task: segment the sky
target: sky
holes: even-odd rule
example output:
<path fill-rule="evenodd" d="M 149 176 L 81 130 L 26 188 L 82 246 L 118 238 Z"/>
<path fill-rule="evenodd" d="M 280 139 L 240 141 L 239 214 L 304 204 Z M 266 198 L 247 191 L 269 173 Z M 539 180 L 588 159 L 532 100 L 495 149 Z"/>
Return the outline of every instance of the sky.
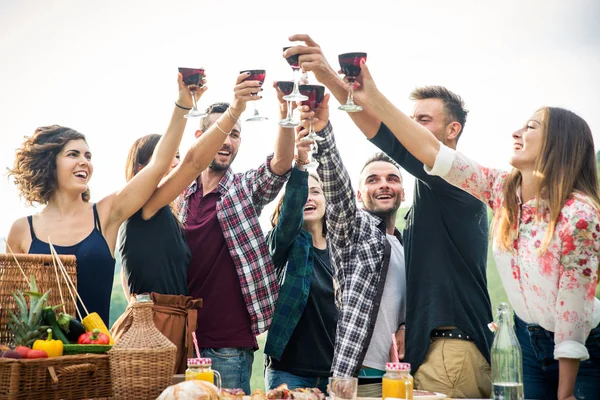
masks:
<path fill-rule="evenodd" d="M 70 0 L 22 1 L 0 0 L 0 237 L 6 236 L 14 219 L 40 211 L 26 206 L 4 171 L 13 164 L 15 150 L 38 126 L 56 124 L 68 126 L 86 134 L 92 152 L 95 171 L 90 183 L 93 202 L 124 186 L 124 167 L 128 149 L 135 139 L 149 133 L 164 133 L 177 95 L 176 74 L 178 66 L 205 67 L 209 89 L 198 104 L 203 108 L 216 101 L 231 101 L 233 85 L 240 69 L 267 69 L 264 97 L 256 106 L 271 120 L 261 123 L 246 122 L 242 128 L 242 143 L 233 167 L 237 173 L 259 165 L 274 147 L 278 116 L 276 96 L 270 82 L 291 79 L 293 73 L 281 55 L 291 33 L 308 33 L 321 45 L 329 62 L 337 69 L 337 54 L 361 50 L 368 53 L 368 64 L 378 86 L 403 112 L 412 113 L 409 92 L 420 85 L 442 84 L 463 97 L 470 112 L 458 150 L 491 167 L 508 168 L 512 132 L 521 126 L 536 109 L 544 105 L 561 106 L 576 112 L 590 123 L 598 150 L 600 121 L 600 0 L 506 0 L 501 2 L 481 0 L 304 1 L 187 1 L 166 2 L 153 0 L 86 2 Z M 355 186 L 362 165 L 377 149 L 366 141 L 347 115 L 332 100 L 331 115 L 338 146 Z M 190 119 L 181 148 L 183 154 L 190 145 L 198 121 Z M 412 199 L 414 180 L 405 174 L 407 205 Z M 262 212 L 261 223 L 266 230 L 273 203 Z"/>

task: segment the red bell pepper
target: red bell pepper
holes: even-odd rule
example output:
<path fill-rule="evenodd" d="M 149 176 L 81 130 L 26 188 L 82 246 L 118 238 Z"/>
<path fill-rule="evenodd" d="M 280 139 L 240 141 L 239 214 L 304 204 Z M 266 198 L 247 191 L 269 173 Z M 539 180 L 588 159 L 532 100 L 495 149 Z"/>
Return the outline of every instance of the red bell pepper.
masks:
<path fill-rule="evenodd" d="M 93 331 L 84 333 L 85 334 L 80 335 L 78 340 L 78 344 L 106 344 L 106 345 L 110 344 L 110 339 L 107 335 L 103 333 L 98 329 L 94 329 Z"/>

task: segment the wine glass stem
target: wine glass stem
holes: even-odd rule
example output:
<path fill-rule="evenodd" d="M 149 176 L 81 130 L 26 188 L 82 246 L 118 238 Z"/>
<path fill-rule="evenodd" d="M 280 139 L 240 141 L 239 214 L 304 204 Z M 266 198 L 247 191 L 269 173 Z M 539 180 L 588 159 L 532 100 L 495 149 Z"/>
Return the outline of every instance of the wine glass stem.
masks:
<path fill-rule="evenodd" d="M 354 85 L 354 81 L 350 82 L 349 83 L 348 95 L 346 104 L 349 105 L 354 105 L 353 97 Z"/>
<path fill-rule="evenodd" d="M 291 121 L 293 116 L 292 103 L 292 102 L 288 100 L 287 103 L 287 115 L 286 119 L 289 121 Z"/>
<path fill-rule="evenodd" d="M 195 95 L 195 91 L 191 91 L 191 94 L 193 102 L 193 111 L 197 111 L 197 104 Z"/>
<path fill-rule="evenodd" d="M 294 84 L 292 93 L 294 94 L 298 94 L 299 92 L 299 68 L 293 68 L 293 80 Z"/>
<path fill-rule="evenodd" d="M 256 101 L 252 102 L 254 103 L 254 116 L 258 116 L 259 114 L 256 103 Z"/>
<path fill-rule="evenodd" d="M 309 120 L 310 123 L 309 134 L 308 136 L 314 137 L 316 134 L 314 130 L 313 120 L 312 116 Z"/>

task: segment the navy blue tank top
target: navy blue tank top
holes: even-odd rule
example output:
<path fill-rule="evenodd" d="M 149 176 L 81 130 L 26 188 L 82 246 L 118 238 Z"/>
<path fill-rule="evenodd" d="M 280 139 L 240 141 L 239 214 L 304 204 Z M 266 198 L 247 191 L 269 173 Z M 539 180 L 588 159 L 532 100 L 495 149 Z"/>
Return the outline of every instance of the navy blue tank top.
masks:
<path fill-rule="evenodd" d="M 108 245 L 102 234 L 100 223 L 95 203 L 93 207 L 94 219 L 94 229 L 87 237 L 77 244 L 70 246 L 63 246 L 53 245 L 58 254 L 75 255 L 77 263 L 77 284 L 78 292 L 89 313 L 97 312 L 105 323 L 109 327 L 110 302 L 112 290 L 115 266 L 115 260 L 112 256 Z M 29 254 L 51 254 L 49 244 L 38 239 L 35 234 L 32 221 L 32 216 L 27 216 L 32 239 Z M 84 318 L 85 312 L 78 299 L 78 306 Z"/>

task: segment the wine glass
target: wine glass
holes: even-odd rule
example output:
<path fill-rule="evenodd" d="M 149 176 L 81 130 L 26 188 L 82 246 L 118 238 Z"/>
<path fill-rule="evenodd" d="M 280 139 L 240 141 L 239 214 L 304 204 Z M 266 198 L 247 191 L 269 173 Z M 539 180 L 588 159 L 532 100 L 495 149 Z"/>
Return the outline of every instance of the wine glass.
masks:
<path fill-rule="evenodd" d="M 197 109 L 196 95 L 196 91 L 203 86 L 202 80 L 204 79 L 205 75 L 204 68 L 187 68 L 179 67 L 178 70 L 182 75 L 184 83 L 187 87 L 190 90 L 193 102 L 193 106 L 191 110 L 183 117 L 188 118 L 203 117 L 207 114 Z"/>
<path fill-rule="evenodd" d="M 325 91 L 325 87 L 320 85 L 300 85 L 299 88 L 300 93 L 306 96 L 308 100 L 302 101 L 301 106 L 309 106 L 309 111 L 315 112 L 324 97 Z M 313 118 L 308 119 L 310 123 L 309 134 L 302 139 L 304 141 L 312 140 L 310 157 L 310 163 L 305 167 L 310 168 L 317 168 L 319 164 L 313 157 L 312 154 L 316 153 L 318 149 L 316 141 L 324 140 L 315 134 L 317 133 L 314 131 Z"/>
<path fill-rule="evenodd" d="M 300 121 L 294 120 L 293 117 L 292 105 L 292 101 L 286 99 L 287 103 L 287 115 L 285 119 L 279 121 L 279 125 L 286 128 L 293 128 L 300 125 Z M 294 83 L 293 81 L 278 81 L 277 84 L 278 89 L 285 95 L 289 95 L 293 91 Z"/>
<path fill-rule="evenodd" d="M 266 70 L 244 70 L 239 72 L 240 74 L 249 73 L 248 77 L 244 80 L 252 80 L 259 81 L 261 88 L 263 84 L 266 76 Z M 253 116 L 245 120 L 248 121 L 261 121 L 269 119 L 260 115 L 259 114 L 256 104 L 254 101 L 254 111 Z M 258 95 L 258 91 L 257 93 L 251 93 L 255 96 Z"/>
<path fill-rule="evenodd" d="M 294 82 L 292 92 L 283 97 L 284 100 L 293 101 L 300 101 L 307 100 L 306 96 L 302 95 L 299 91 L 299 74 L 300 70 L 299 63 L 299 53 L 286 58 L 286 60 L 293 70 L 293 84 Z M 283 50 L 284 52 L 292 46 L 284 47 Z"/>
<path fill-rule="evenodd" d="M 353 100 L 354 82 L 361 71 L 360 64 L 361 60 L 366 61 L 367 57 L 367 53 L 359 52 L 339 54 L 339 61 L 341 69 L 349 84 L 348 96 L 346 103 L 340 106 L 339 109 L 348 112 L 356 112 L 364 110 L 360 105 L 356 105 Z"/>

